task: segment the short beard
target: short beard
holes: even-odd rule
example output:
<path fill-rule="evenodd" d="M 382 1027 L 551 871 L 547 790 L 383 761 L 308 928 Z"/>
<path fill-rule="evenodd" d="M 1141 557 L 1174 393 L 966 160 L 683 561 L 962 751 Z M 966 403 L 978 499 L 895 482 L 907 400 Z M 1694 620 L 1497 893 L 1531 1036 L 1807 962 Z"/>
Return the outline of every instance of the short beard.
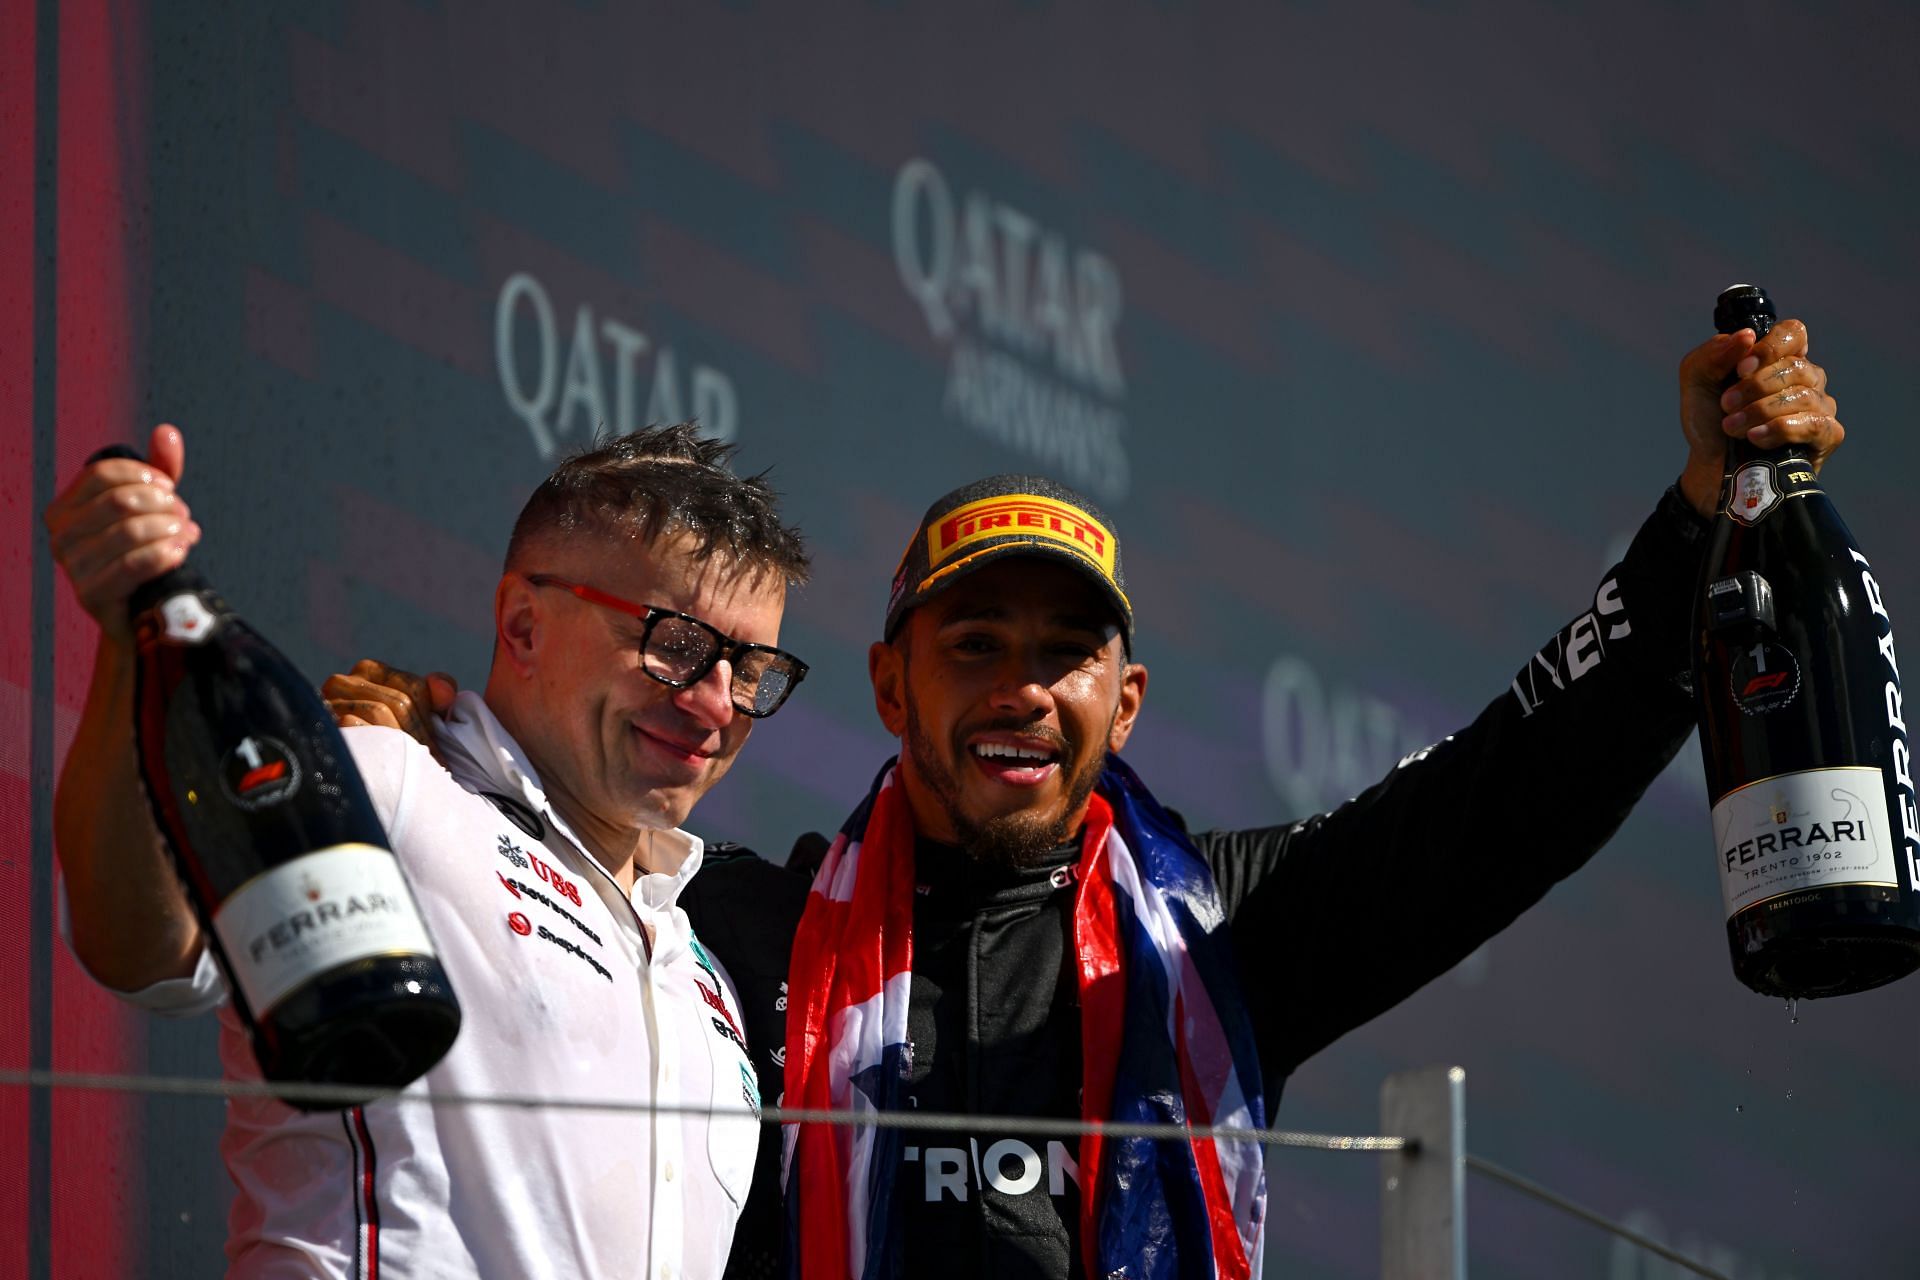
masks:
<path fill-rule="evenodd" d="M 978 862 L 1016 871 L 1044 863 L 1048 854 L 1066 844 L 1076 828 L 1073 819 L 1094 788 L 1105 763 L 1105 749 L 1071 775 L 1066 804 L 1055 818 L 1049 820 L 1030 810 L 1014 810 L 977 823 L 962 811 L 957 777 L 945 765 L 923 728 L 914 701 L 909 697 L 906 708 L 908 745 L 919 776 L 931 789 L 942 806 L 965 854 Z M 1076 764 L 1079 751 L 1072 743 L 1062 753 L 1061 768 Z"/>

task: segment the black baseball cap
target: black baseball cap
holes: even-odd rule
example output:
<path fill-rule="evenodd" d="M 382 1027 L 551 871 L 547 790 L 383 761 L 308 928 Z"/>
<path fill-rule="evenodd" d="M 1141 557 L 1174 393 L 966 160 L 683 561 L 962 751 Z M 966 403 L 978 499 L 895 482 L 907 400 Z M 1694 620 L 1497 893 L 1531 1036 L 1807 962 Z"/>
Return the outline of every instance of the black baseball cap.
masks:
<path fill-rule="evenodd" d="M 1043 476 L 1002 474 L 975 481 L 941 497 L 928 508 L 906 548 L 893 580 L 882 636 L 890 641 L 906 614 L 967 575 L 998 560 L 1014 556 L 1044 557 L 1076 569 L 1100 588 L 1117 613 L 1125 646 L 1130 655 L 1133 636 L 1133 611 L 1125 591 L 1118 540 L 1108 519 L 1084 496 Z"/>

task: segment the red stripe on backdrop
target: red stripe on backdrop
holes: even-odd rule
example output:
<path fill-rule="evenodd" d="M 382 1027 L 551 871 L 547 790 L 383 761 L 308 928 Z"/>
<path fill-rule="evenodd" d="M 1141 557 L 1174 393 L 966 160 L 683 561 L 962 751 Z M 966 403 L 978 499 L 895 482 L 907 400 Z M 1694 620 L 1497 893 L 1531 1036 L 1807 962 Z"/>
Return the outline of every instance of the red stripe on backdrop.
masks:
<path fill-rule="evenodd" d="M 92 451 L 104 443 L 146 438 L 135 419 L 147 296 L 144 225 L 147 61 L 144 0 L 71 0 L 59 6 L 56 353 L 56 484 L 65 484 Z M 51 1254 L 61 1275 L 130 1275 L 139 1268 L 137 1243 L 146 1230 L 139 1100 L 111 1095 L 69 1092 L 52 1095 Z M 143 1063 L 144 1030 L 136 1016 L 91 982 L 61 944 L 54 952 L 52 1066 L 61 1071 L 120 1072 L 137 1070 Z M 96 630 L 62 582 L 55 587 L 54 667 L 55 758 L 63 757 L 90 670 Z"/>
<path fill-rule="evenodd" d="M 6 50 L 0 82 L 0 204 L 0 521 L 0 597 L 10 604 L 0 629 L 0 846 L 12 851 L 31 850 L 32 796 L 29 788 L 32 618 L 22 604 L 32 598 L 32 556 L 39 544 L 33 507 L 34 373 L 34 271 L 37 7 L 30 3 L 0 4 L 0 50 Z M 29 1097 L 23 1089 L 0 1090 L 0 1228 L 0 1275 L 24 1275 L 27 1268 Z M 19 1070 L 30 1066 L 29 984 L 31 931 L 16 913 L 0 931 L 0 971 L 15 978 L 0 985 L 0 1066 Z M 0 857 L 0 894 L 13 903 L 29 901 L 33 873 L 25 857 Z"/>

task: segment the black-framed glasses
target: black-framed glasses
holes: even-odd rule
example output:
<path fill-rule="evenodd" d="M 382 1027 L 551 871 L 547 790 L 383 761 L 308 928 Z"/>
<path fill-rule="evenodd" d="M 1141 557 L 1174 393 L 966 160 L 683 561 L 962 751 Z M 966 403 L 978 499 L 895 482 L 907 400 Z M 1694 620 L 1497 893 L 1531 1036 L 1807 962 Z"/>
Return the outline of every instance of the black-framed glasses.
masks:
<path fill-rule="evenodd" d="M 731 699 L 736 710 L 752 718 L 764 718 L 776 712 L 810 668 L 794 655 L 776 647 L 734 639 L 700 618 L 680 612 L 631 602 L 548 573 L 524 574 L 532 585 L 564 589 L 582 600 L 631 616 L 643 624 L 640 646 L 643 672 L 661 683 L 679 689 L 696 685 L 724 658 L 732 664 Z"/>

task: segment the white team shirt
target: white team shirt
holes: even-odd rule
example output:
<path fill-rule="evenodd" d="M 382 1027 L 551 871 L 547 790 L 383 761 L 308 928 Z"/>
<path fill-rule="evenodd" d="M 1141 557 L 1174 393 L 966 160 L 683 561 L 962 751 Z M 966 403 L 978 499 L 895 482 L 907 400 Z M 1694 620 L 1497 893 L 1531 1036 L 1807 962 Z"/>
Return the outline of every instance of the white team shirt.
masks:
<path fill-rule="evenodd" d="M 758 1112 L 759 1101 L 732 986 L 694 938 L 677 896 L 702 862 L 702 841 L 680 830 L 659 835 L 652 850 L 674 865 L 639 877 L 629 898 L 553 813 L 531 764 L 476 694 L 461 694 L 439 742 L 451 773 L 406 734 L 377 727 L 345 733 L 462 1007 L 462 1030 L 446 1058 L 407 1091 L 627 1100 Z M 221 1150 L 238 1189 L 230 1219 L 229 1280 L 424 1278 L 702 1280 L 721 1276 L 758 1147 L 754 1118 L 382 1102 L 345 1112 L 301 1113 L 265 1097 L 231 1100 Z M 197 1012 L 225 1000 L 221 973 L 205 952 L 193 977 L 158 984 L 127 998 L 162 1012 Z M 229 1007 L 221 1007 L 221 1059 L 230 1078 L 260 1078 L 245 1034 Z M 502 794 L 540 816 L 545 838 L 536 839 L 478 792 Z M 654 933 L 650 959 L 640 922 Z"/>

